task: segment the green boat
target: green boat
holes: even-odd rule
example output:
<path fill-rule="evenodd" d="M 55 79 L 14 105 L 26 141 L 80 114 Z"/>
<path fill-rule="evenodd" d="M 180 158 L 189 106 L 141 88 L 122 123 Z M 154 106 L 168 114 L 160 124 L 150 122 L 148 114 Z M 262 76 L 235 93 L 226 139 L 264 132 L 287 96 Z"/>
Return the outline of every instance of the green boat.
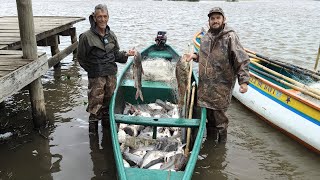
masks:
<path fill-rule="evenodd" d="M 186 180 L 191 179 L 193 174 L 200 150 L 205 129 L 206 117 L 206 112 L 205 108 L 193 107 L 193 114 L 191 119 L 181 118 L 159 118 L 123 115 L 126 102 L 134 105 L 142 102 L 135 99 L 134 79 L 126 78 L 126 73 L 130 70 L 133 64 L 133 59 L 129 59 L 123 70 L 117 77 L 117 86 L 110 104 L 110 123 L 113 148 L 117 170 L 118 179 L 125 180 L 141 180 L 150 179 L 155 180 L 172 179 L 170 180 L 182 179 Z M 125 167 L 124 165 L 123 158 L 118 138 L 118 127 L 119 123 L 132 124 L 150 126 L 154 129 L 153 134 L 157 133 L 156 128 L 159 127 L 172 127 L 191 128 L 194 133 L 192 137 L 190 155 L 183 171 L 178 171 L 151 169 L 146 169 L 134 167 Z M 142 93 L 144 97 L 144 103 L 151 103 L 159 99 L 163 101 L 177 102 L 176 97 L 173 92 L 173 87 L 169 84 L 157 81 L 149 81 L 142 79 Z M 158 32 L 156 43 L 148 47 L 141 52 L 142 59 L 165 59 L 171 63 L 175 63 L 179 60 L 180 56 L 170 45 L 165 44 L 166 41 L 165 32 Z M 193 73 L 192 80 L 196 82 L 198 81 L 197 77 Z M 156 136 L 152 135 L 154 139 Z"/>

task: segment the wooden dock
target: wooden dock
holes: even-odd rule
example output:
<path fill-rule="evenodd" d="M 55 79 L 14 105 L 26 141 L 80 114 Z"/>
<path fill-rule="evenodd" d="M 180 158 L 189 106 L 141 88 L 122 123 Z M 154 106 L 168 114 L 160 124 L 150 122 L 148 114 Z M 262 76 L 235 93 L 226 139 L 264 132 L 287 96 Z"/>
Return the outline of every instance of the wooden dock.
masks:
<path fill-rule="evenodd" d="M 82 21 L 86 18 L 80 17 L 70 17 L 48 16 L 34 16 L 34 26 L 36 39 L 38 43 L 38 46 L 42 46 L 41 41 L 52 36 L 59 35 L 67 36 L 71 36 L 74 30 L 73 25 L 78 22 Z M 6 16 L 4 17 L 0 17 L 0 49 L 12 50 L 21 48 L 21 45 L 19 29 L 18 17 L 14 16 Z"/>
<path fill-rule="evenodd" d="M 48 68 L 48 63 L 47 58 L 45 53 L 38 53 L 38 59 L 35 60 L 25 59 L 22 58 L 22 51 L 16 50 L 0 50 L 0 85 L 1 83 L 0 90 L 0 102 L 6 99 L 5 98 L 10 96 L 29 84 L 39 77 L 47 72 Z"/>
<path fill-rule="evenodd" d="M 37 16 L 32 19 L 31 6 L 31 0 L 27 3 L 22 4 L 22 1 L 17 1 L 19 4 L 18 13 L 25 15 L 25 11 L 31 18 L 22 18 L 19 15 L 20 23 L 17 16 L 12 16 L 0 17 L 0 103 L 4 101 L 7 97 L 11 96 L 19 91 L 24 87 L 29 85 L 29 90 L 31 98 L 31 103 L 33 110 L 33 117 L 39 120 L 34 121 L 36 127 L 44 126 L 44 121 L 42 117 L 45 116 L 45 111 L 42 87 L 40 77 L 46 73 L 50 67 L 58 65 L 62 59 L 71 53 L 75 55 L 78 43 L 76 33 L 76 29 L 72 26 L 78 22 L 86 19 L 82 17 Z M 58 47 L 60 43 L 60 36 L 71 36 L 71 45 L 60 51 Z M 36 52 L 37 50 L 36 46 L 50 46 L 52 57 L 48 59 L 45 53 Z M 34 48 L 34 56 L 30 53 L 33 46 Z M 26 34 L 29 30 L 25 27 L 29 27 L 32 33 Z M 24 29 L 21 34 L 19 28 L 19 27 Z M 21 41 L 20 35 L 28 37 L 23 37 Z M 28 60 L 28 56 L 33 58 Z"/>

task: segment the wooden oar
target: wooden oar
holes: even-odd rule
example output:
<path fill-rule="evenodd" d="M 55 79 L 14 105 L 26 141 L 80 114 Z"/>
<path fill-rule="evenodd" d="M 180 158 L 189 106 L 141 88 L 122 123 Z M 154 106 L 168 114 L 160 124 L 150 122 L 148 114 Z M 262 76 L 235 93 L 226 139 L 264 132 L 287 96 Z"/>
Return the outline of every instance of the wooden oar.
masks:
<path fill-rule="evenodd" d="M 304 89 L 289 83 L 274 76 L 263 71 L 257 69 L 253 67 L 250 67 L 250 69 L 259 73 L 263 75 L 273 79 L 291 88 L 302 92 L 303 93 L 320 100 L 320 96 L 317 95 L 311 92 L 307 91 Z"/>
<path fill-rule="evenodd" d="M 190 69 L 188 76 L 187 92 L 187 97 L 186 106 L 185 117 L 188 117 L 188 111 L 190 102 L 191 88 L 191 80 L 193 69 L 193 61 L 191 61 L 193 60 L 189 61 Z M 188 51 L 189 53 L 194 51 L 192 50 L 190 50 L 190 44 L 188 44 L 188 49 L 189 49 Z"/>
<path fill-rule="evenodd" d="M 320 51 L 320 46 L 319 44 L 317 59 L 316 57 L 316 62 L 314 67 L 314 71 L 317 71 L 318 61 L 319 63 Z"/>
<path fill-rule="evenodd" d="M 246 49 L 245 50 L 248 54 L 251 57 L 256 58 L 265 62 L 269 63 L 273 63 L 278 65 L 282 67 L 284 67 L 293 72 L 295 72 L 302 73 L 302 74 L 310 76 L 316 79 L 316 80 L 320 80 L 320 73 L 311 71 L 312 70 L 307 69 L 297 66 L 290 64 L 289 65 L 281 61 L 277 60 L 272 60 L 269 58 L 262 55 L 256 53 L 250 50 Z"/>
<path fill-rule="evenodd" d="M 195 88 L 195 82 L 193 82 L 192 85 L 192 90 L 191 101 L 189 109 L 188 119 L 192 119 L 193 109 L 194 104 Z M 187 156 L 189 155 L 189 151 L 191 134 L 191 128 L 188 128 L 187 131 L 187 141 L 186 145 L 185 154 Z"/>
<path fill-rule="evenodd" d="M 251 62 L 251 63 L 264 70 L 270 73 L 287 81 L 301 88 L 303 88 L 307 91 L 309 91 L 315 94 L 320 96 L 320 91 L 316 89 L 314 89 L 299 82 L 281 74 L 270 69 L 256 62 L 252 61 Z"/>

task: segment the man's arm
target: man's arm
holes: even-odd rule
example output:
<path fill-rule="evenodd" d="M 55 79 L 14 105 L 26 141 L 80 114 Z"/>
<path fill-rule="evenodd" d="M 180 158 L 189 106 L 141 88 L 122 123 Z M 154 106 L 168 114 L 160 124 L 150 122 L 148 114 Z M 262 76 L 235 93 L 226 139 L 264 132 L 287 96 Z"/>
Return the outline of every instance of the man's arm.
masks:
<path fill-rule="evenodd" d="M 89 69 L 89 68 L 85 62 L 87 58 L 87 54 L 89 46 L 88 45 L 87 39 L 85 35 L 81 34 L 79 37 L 79 41 L 77 55 L 77 59 L 81 67 L 86 71 L 90 70 Z"/>
<path fill-rule="evenodd" d="M 235 72 L 236 75 L 237 73 L 238 82 L 240 86 L 239 92 L 243 93 L 247 92 L 248 87 L 247 86 L 249 83 L 250 76 L 249 73 L 249 65 L 250 61 L 249 57 L 242 46 L 237 35 L 235 33 L 231 35 L 229 47 L 230 47 L 230 54 L 231 62 L 233 62 L 233 68 Z"/>

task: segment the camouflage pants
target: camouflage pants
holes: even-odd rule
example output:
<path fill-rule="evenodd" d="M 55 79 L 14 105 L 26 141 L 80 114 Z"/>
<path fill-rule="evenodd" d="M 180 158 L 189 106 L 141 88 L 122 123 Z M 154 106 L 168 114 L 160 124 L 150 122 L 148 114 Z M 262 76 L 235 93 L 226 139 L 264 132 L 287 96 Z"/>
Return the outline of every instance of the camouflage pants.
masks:
<path fill-rule="evenodd" d="M 207 107 L 207 119 L 208 121 L 207 126 L 208 130 L 212 131 L 212 130 L 216 131 L 220 134 L 226 134 L 227 132 L 228 123 L 229 121 L 225 113 L 227 111 L 225 110 L 218 110 L 208 109 Z"/>
<path fill-rule="evenodd" d="M 114 75 L 110 76 L 101 77 L 93 78 L 89 78 L 88 87 L 88 105 L 86 110 L 90 113 L 91 118 L 89 118 L 89 122 L 91 120 L 98 119 L 102 119 L 103 116 L 108 116 L 109 114 L 109 104 L 114 91 L 116 86 L 116 77 L 117 76 Z M 91 117 L 93 116 L 94 118 Z"/>

